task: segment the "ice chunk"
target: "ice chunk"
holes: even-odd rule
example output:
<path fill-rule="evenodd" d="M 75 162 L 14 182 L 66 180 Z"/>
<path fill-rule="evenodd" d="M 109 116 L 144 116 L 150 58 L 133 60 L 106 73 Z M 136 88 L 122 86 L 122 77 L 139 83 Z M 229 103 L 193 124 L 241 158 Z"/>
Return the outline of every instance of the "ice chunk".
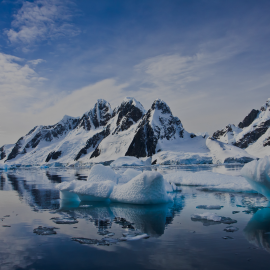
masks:
<path fill-rule="evenodd" d="M 209 221 L 221 223 L 228 224 L 236 223 L 237 221 L 232 219 L 228 217 L 218 216 L 217 214 L 208 212 L 204 212 L 206 213 L 198 214 L 193 214 L 191 217 L 192 220 L 195 221 L 204 221 L 202 222 Z M 205 225 L 208 225 L 206 222 Z"/>
<path fill-rule="evenodd" d="M 55 232 L 54 230 L 59 228 L 51 227 L 45 227 L 39 226 L 39 227 L 34 229 L 33 232 L 34 233 L 38 234 L 39 235 L 49 235 L 56 234 L 56 230 Z"/>
<path fill-rule="evenodd" d="M 94 182 L 98 182 L 103 181 L 110 180 L 116 183 L 118 182 L 119 175 L 116 174 L 110 167 L 99 164 L 93 166 L 88 177 L 88 181 Z"/>
<path fill-rule="evenodd" d="M 79 197 L 81 201 L 102 201 L 108 199 L 112 191 L 115 184 L 113 181 L 107 180 L 108 181 L 94 182 L 86 182 L 86 183 L 75 188 L 72 192 L 77 194 Z"/>
<path fill-rule="evenodd" d="M 230 192 L 243 192 L 256 193 L 256 192 L 245 179 L 244 177 L 238 176 L 227 175 L 216 173 L 204 171 L 200 172 L 194 172 L 179 171 L 164 175 L 164 179 L 172 183 L 184 185 L 195 186 L 202 186 L 204 190 L 210 190 Z"/>
<path fill-rule="evenodd" d="M 129 156 L 124 156 L 126 157 L 121 157 L 117 159 L 109 165 L 112 167 L 129 166 L 144 166 L 149 163 L 148 160 L 144 161 L 135 157 Z"/>
<path fill-rule="evenodd" d="M 79 222 L 74 218 L 70 217 L 59 218 L 61 217 L 54 217 L 50 219 L 53 220 L 54 223 L 59 224 L 75 224 Z"/>
<path fill-rule="evenodd" d="M 255 160 L 247 164 L 242 168 L 241 173 L 254 189 L 269 199 L 270 199 L 270 156 L 265 156 L 264 158 L 257 160 Z"/>
<path fill-rule="evenodd" d="M 239 230 L 239 228 L 232 226 L 227 226 L 224 230 L 224 231 L 229 232 L 234 232 Z"/>
<path fill-rule="evenodd" d="M 128 235 L 125 237 L 121 237 L 120 240 L 123 241 L 133 241 L 141 239 L 145 239 L 149 238 L 149 235 L 147 234 L 142 234 L 134 236 L 132 235 Z"/>
<path fill-rule="evenodd" d="M 223 217 L 216 215 L 218 214 L 207 212 L 206 212 L 202 214 L 193 214 L 191 217 L 191 219 L 196 220 L 207 220 L 217 222 L 221 222 L 221 218 Z"/>
<path fill-rule="evenodd" d="M 215 210 L 219 210 L 224 206 L 216 205 L 208 205 L 210 206 L 204 205 L 199 205 L 195 208 L 202 209 L 206 209 L 211 210 L 211 209 Z"/>
<path fill-rule="evenodd" d="M 167 203 L 170 199 L 167 194 L 163 177 L 160 173 L 156 172 L 149 172 L 145 171 L 127 183 L 122 185 L 115 186 L 111 194 L 110 199 L 115 202 L 118 202 L 134 204 L 150 204 Z"/>

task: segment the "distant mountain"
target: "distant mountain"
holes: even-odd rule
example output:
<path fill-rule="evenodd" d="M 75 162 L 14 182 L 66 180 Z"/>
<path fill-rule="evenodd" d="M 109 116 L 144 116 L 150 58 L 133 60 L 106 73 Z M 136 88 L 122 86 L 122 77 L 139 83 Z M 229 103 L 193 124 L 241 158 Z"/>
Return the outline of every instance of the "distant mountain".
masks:
<path fill-rule="evenodd" d="M 12 145 L 5 145 L 0 148 L 0 168 L 4 168 L 5 164 L 17 166 L 39 166 L 44 165 L 69 166 L 113 161 L 120 157 L 133 156 L 138 158 L 153 157 L 152 161 L 167 164 L 191 164 L 195 163 L 202 164 L 216 163 L 247 162 L 257 157 L 270 154 L 270 98 L 260 110 L 253 110 L 237 127 L 231 124 L 213 134 L 211 141 L 207 140 L 207 133 L 190 133 L 185 130 L 179 118 L 173 115 L 168 105 L 160 99 L 156 99 L 149 110 L 145 111 L 141 103 L 135 99 L 127 97 L 113 110 L 107 101 L 99 99 L 91 110 L 79 117 L 64 116 L 62 120 L 52 126 L 36 126 Z M 224 144 L 219 144 L 213 141 L 219 141 Z M 226 145 L 235 145 L 232 148 Z"/>
<path fill-rule="evenodd" d="M 163 150 L 167 150 L 177 144 L 180 140 L 196 138 L 195 134 L 187 133 L 184 129 L 181 122 L 178 118 L 173 116 L 169 107 L 163 100 L 155 100 L 150 109 L 146 112 L 141 103 L 133 98 L 125 98 L 121 104 L 113 110 L 108 102 L 101 99 L 95 104 L 94 108 L 77 118 L 66 116 L 57 124 L 50 126 L 36 126 L 27 134 L 19 139 L 15 145 L 6 145 L 0 148 L 0 155 L 1 161 L 10 164 L 36 165 L 47 164 L 54 162 L 69 164 L 80 162 L 86 163 L 110 161 L 122 156 L 131 156 L 142 157 L 151 156 L 157 152 Z M 204 140 L 200 135 L 194 142 L 200 138 Z"/>
<path fill-rule="evenodd" d="M 266 155 L 270 155 L 270 97 L 262 107 L 258 110 L 253 109 L 244 119 L 243 121 L 239 123 L 237 127 L 231 124 L 227 126 L 223 129 L 215 132 L 212 137 L 222 142 L 230 144 L 246 150 L 250 154 L 259 157 L 263 157 Z"/>

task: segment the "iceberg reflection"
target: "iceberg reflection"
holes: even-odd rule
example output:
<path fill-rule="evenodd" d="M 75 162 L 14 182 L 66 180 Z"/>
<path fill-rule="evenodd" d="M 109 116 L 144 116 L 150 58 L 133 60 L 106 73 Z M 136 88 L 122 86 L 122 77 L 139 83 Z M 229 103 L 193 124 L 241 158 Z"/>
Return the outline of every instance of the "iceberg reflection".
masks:
<path fill-rule="evenodd" d="M 249 242 L 257 247 L 259 247 L 265 249 L 266 251 L 270 253 L 270 208 L 263 208 L 265 209 L 258 210 L 252 217 L 247 225 L 244 230 L 244 234 L 246 238 Z"/>

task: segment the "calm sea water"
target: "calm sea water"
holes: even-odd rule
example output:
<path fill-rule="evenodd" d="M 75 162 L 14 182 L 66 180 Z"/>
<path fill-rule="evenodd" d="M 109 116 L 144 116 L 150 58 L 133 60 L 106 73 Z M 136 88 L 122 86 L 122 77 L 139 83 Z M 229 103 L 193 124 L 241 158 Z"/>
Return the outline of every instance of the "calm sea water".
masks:
<path fill-rule="evenodd" d="M 78 180 L 85 181 L 89 173 L 89 169 L 76 170 L 70 169 L 48 170 L 19 170 L 0 173 L 0 269 L 131 269 L 269 269 L 270 261 L 270 208 L 264 207 L 268 203 L 262 195 L 248 194 L 198 191 L 195 187 L 183 187 L 182 191 L 173 193 L 173 203 L 168 205 L 140 206 L 123 204 L 93 203 L 70 204 L 64 203 L 59 199 L 59 192 L 55 189 L 55 185 L 63 181 Z M 128 229 L 113 221 L 114 217 L 121 217 L 132 223 L 135 229 L 150 236 L 150 238 L 133 241 L 120 242 L 106 246 L 91 244 L 87 245 L 72 241 L 72 237 L 81 237 L 99 240 L 103 238 L 102 232 L 107 231 L 115 234 L 113 238 L 120 238 Z M 237 220 L 236 227 L 240 229 L 233 233 L 223 231 L 229 225 L 223 224 L 205 224 L 199 221 L 191 221 L 191 214 L 212 212 L 222 216 L 230 217 Z M 234 175 L 239 175 L 240 166 L 187 166 L 179 167 L 145 168 L 139 170 L 160 170 L 163 174 L 178 170 L 187 170 L 194 171 L 207 170 Z M 55 226 L 57 234 L 51 235 L 37 235 L 32 231 L 39 226 Z M 79 223 L 73 224 L 57 224 L 53 223 L 53 217 L 75 217 Z M 220 210 L 202 210 L 195 207 L 204 204 L 225 206 Z M 105 226 L 99 220 L 107 219 L 112 222 Z M 125 168 L 119 168 L 118 173 L 124 172 Z M 223 239 L 226 235 L 234 239 Z M 231 211 L 239 211 L 235 215 Z"/>

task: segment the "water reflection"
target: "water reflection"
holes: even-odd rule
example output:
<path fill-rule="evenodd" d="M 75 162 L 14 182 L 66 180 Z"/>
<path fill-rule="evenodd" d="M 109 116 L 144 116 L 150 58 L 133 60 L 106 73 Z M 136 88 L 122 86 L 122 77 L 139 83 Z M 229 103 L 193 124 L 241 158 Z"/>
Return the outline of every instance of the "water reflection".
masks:
<path fill-rule="evenodd" d="M 32 172 L 24 172 L 24 175 L 20 174 L 19 176 L 14 173 L 2 173 L 0 190 L 13 190 L 18 193 L 20 200 L 24 201 L 36 211 L 48 209 L 52 209 L 57 210 L 57 214 L 67 215 L 71 217 L 78 218 L 100 220 L 109 218 L 111 220 L 115 217 L 121 217 L 134 224 L 134 227 L 142 232 L 156 237 L 164 234 L 165 227 L 173 223 L 175 215 L 180 213 L 184 206 L 185 197 L 180 194 L 182 193 L 176 193 L 173 195 L 173 203 L 167 204 L 145 206 L 139 205 L 99 203 L 95 202 L 89 203 L 89 204 L 77 202 L 67 202 L 59 200 L 59 191 L 55 189 L 55 185 L 61 182 L 63 178 L 55 172 L 43 171 L 37 180 L 28 181 Z M 74 176 L 81 179 L 85 179 L 88 176 L 76 172 Z"/>
<path fill-rule="evenodd" d="M 257 211 L 252 217 L 248 223 L 244 230 L 244 233 L 246 238 L 249 242 L 257 247 L 260 247 L 264 249 L 268 252 L 270 253 L 270 208 L 265 208 Z"/>
<path fill-rule="evenodd" d="M 143 205 L 117 204 L 115 203 L 111 204 L 103 202 L 101 203 L 94 202 L 89 204 L 77 202 L 70 202 L 60 201 L 60 207 L 58 213 L 60 214 L 64 214 L 68 213 L 71 217 L 78 218 L 82 218 L 96 220 L 100 220 L 111 219 L 111 220 L 115 217 L 120 217 L 125 219 L 129 222 L 133 224 L 134 228 L 138 230 L 151 236 L 157 237 L 164 234 L 165 228 L 168 224 L 172 224 L 175 215 L 180 213 L 184 206 L 184 196 L 178 195 L 180 194 L 175 194 L 174 198 L 174 202 L 170 204 L 150 205 Z"/>
<path fill-rule="evenodd" d="M 51 182 L 52 180 L 52 183 L 60 183 L 62 182 L 61 178 L 62 179 L 59 175 L 55 174 L 52 174 L 48 171 L 46 171 L 46 175 Z"/>

